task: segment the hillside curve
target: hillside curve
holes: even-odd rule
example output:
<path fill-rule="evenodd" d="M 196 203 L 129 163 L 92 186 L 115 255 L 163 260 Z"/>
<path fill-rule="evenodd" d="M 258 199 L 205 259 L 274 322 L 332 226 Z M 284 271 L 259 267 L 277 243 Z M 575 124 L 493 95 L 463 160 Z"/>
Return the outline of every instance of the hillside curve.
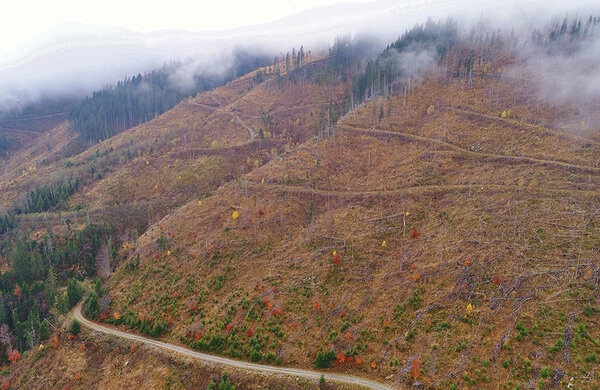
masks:
<path fill-rule="evenodd" d="M 362 386 L 369 389 L 378 390 L 392 390 L 395 388 L 371 380 L 350 375 L 340 374 L 293 368 L 266 365 L 247 362 L 221 357 L 199 352 L 180 346 L 125 332 L 96 323 L 85 318 L 81 310 L 81 302 L 73 310 L 73 317 L 79 321 L 82 325 L 89 328 L 94 331 L 142 343 L 160 349 L 196 359 L 207 363 L 211 363 L 263 374 L 281 374 L 308 379 L 319 380 L 323 374 L 326 380 Z"/>

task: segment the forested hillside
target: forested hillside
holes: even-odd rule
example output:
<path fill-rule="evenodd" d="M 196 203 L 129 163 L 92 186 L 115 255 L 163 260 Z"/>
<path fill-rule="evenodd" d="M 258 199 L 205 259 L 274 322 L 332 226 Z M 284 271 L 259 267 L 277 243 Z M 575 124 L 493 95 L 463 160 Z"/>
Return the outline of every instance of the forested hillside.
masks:
<path fill-rule="evenodd" d="M 79 133 L 84 143 L 95 143 L 119 133 L 124 130 L 146 122 L 154 118 L 173 107 L 183 99 L 222 85 L 238 76 L 245 74 L 271 62 L 271 56 L 253 54 L 238 50 L 234 55 L 231 63 L 224 69 L 204 70 L 196 70 L 187 65 L 180 62 L 164 65 L 161 69 L 144 74 L 126 78 L 112 87 L 98 90 L 71 109 L 69 115 L 69 120 L 73 131 Z M 190 79 L 184 86 L 177 78 L 182 77 L 178 72 L 192 72 Z"/>

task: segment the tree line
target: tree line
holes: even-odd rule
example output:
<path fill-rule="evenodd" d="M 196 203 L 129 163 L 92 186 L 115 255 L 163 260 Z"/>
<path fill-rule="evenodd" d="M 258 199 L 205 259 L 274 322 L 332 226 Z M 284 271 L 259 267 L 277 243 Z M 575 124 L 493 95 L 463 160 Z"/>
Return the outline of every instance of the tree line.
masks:
<path fill-rule="evenodd" d="M 230 64 L 226 70 L 222 71 L 203 70 L 194 73 L 192 82 L 185 85 L 178 81 L 178 72 L 183 72 L 185 64 L 178 62 L 166 64 L 160 69 L 147 73 L 125 78 L 113 86 L 96 91 L 71 108 L 69 115 L 71 129 L 79 134 L 83 143 L 87 145 L 95 143 L 113 136 L 127 129 L 144 123 L 169 110 L 182 100 L 201 92 L 220 86 L 233 79 L 252 70 L 270 64 L 270 57 L 238 50 L 234 54 Z"/>
<path fill-rule="evenodd" d="M 54 184 L 49 184 L 41 186 L 36 186 L 34 190 L 30 191 L 22 200 L 13 202 L 13 210 L 16 214 L 27 213 L 36 213 L 48 211 L 52 208 L 60 208 L 64 207 L 65 203 L 78 189 L 80 184 L 78 179 L 69 179 L 62 182 Z"/>
<path fill-rule="evenodd" d="M 58 235 L 48 232 L 38 240 L 20 236 L 5 239 L 0 246 L 0 254 L 8 259 L 11 266 L 9 270 L 0 275 L 0 354 L 7 360 L 9 351 L 14 350 L 23 351 L 36 347 L 51 335 L 50 323 L 53 319 L 51 314 L 54 309 L 66 314 L 83 296 L 82 288 L 75 278 L 92 277 L 96 272 L 96 258 L 102 246 L 114 233 L 112 228 L 104 225 L 88 224 L 82 230 L 74 231 L 69 230 L 63 235 Z M 97 286 L 94 291 L 97 300 L 104 294 Z M 67 284 L 66 291 L 60 291 L 59 286 Z M 116 248 L 109 255 L 115 257 Z"/>
<path fill-rule="evenodd" d="M 410 88 L 411 80 L 415 78 L 423 68 L 433 62 L 440 63 L 445 57 L 448 52 L 458 42 L 458 30 L 456 22 L 451 19 L 441 22 L 435 22 L 429 19 L 425 25 L 417 25 L 405 33 L 401 37 L 391 44 L 374 60 L 368 62 L 364 70 L 354 79 L 353 88 L 353 97 L 359 103 L 377 95 L 392 95 L 395 82 L 400 79 L 404 79 L 406 87 Z"/>

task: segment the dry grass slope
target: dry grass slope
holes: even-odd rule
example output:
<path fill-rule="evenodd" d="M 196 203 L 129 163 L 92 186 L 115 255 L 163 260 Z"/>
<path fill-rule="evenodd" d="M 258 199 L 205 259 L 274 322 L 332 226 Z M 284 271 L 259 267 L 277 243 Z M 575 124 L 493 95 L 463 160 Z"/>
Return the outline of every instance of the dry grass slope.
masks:
<path fill-rule="evenodd" d="M 301 135 L 304 142 L 220 188 L 200 205 L 193 200 L 154 225 L 135 243 L 143 261 L 138 271 L 119 270 L 109 282 L 115 313 L 173 318 L 167 338 L 192 343 L 196 340 L 224 340 L 220 353 L 235 354 L 228 346 L 235 345 L 245 359 L 252 355 L 252 334 L 260 333 L 267 341 L 259 359 L 274 359 L 293 366 L 310 366 L 320 348 L 333 348 L 339 355 L 333 369 L 376 378 L 401 388 L 415 382 L 410 368 L 416 359 L 422 364 L 418 380 L 428 386 L 447 388 L 451 385 L 494 388 L 499 384 L 528 386 L 564 384 L 572 378 L 578 388 L 592 388 L 597 376 L 599 310 L 596 303 L 598 278 L 597 251 L 600 236 L 598 216 L 598 134 L 582 128 L 577 133 L 560 127 L 557 118 L 578 116 L 577 108 L 543 105 L 511 79 L 441 82 L 429 79 L 406 99 L 402 96 L 366 103 L 339 123 L 331 137 L 320 140 Z M 508 118 L 500 117 L 504 110 L 511 110 Z M 488 99 L 490 88 L 499 93 Z M 238 104 L 250 104 L 251 95 Z M 157 245 L 160 236 L 167 242 Z"/>

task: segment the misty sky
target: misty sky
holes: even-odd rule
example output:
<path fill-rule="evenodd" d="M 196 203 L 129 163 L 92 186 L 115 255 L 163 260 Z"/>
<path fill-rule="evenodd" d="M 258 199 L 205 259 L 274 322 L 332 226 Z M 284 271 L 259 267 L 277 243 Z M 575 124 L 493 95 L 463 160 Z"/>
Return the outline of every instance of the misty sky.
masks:
<path fill-rule="evenodd" d="M 366 34 L 373 38 L 373 45 L 385 45 L 416 24 L 425 22 L 428 17 L 437 20 L 452 16 L 460 22 L 484 22 L 488 27 L 505 28 L 521 27 L 528 31 L 538 23 L 547 23 L 552 16 L 571 14 L 589 14 L 589 8 L 600 11 L 600 0 L 572 0 L 559 2 L 554 0 L 235 0 L 169 0 L 161 2 L 146 0 L 15 0 L 4 2 L 0 24 L 0 112 L 53 96 L 81 97 L 98 88 L 112 84 L 125 77 L 152 70 L 171 60 L 192 59 L 197 66 L 206 69 L 224 68 L 223 55 L 240 46 L 274 54 L 282 54 L 301 45 L 315 53 L 325 53 L 337 35 Z"/>
<path fill-rule="evenodd" d="M 138 0 L 111 0 L 93 1 L 71 0 L 20 0 L 3 3 L 4 18 L 0 24 L 0 54 L 10 51 L 19 45 L 43 33 L 46 29 L 65 23 L 79 23 L 125 27 L 132 30 L 145 32 L 164 29 L 181 29 L 192 31 L 221 30 L 262 23 L 322 5 L 337 3 L 365 3 L 371 0 L 229 0 L 207 1 L 171 0 L 164 2 L 158 2 Z"/>

